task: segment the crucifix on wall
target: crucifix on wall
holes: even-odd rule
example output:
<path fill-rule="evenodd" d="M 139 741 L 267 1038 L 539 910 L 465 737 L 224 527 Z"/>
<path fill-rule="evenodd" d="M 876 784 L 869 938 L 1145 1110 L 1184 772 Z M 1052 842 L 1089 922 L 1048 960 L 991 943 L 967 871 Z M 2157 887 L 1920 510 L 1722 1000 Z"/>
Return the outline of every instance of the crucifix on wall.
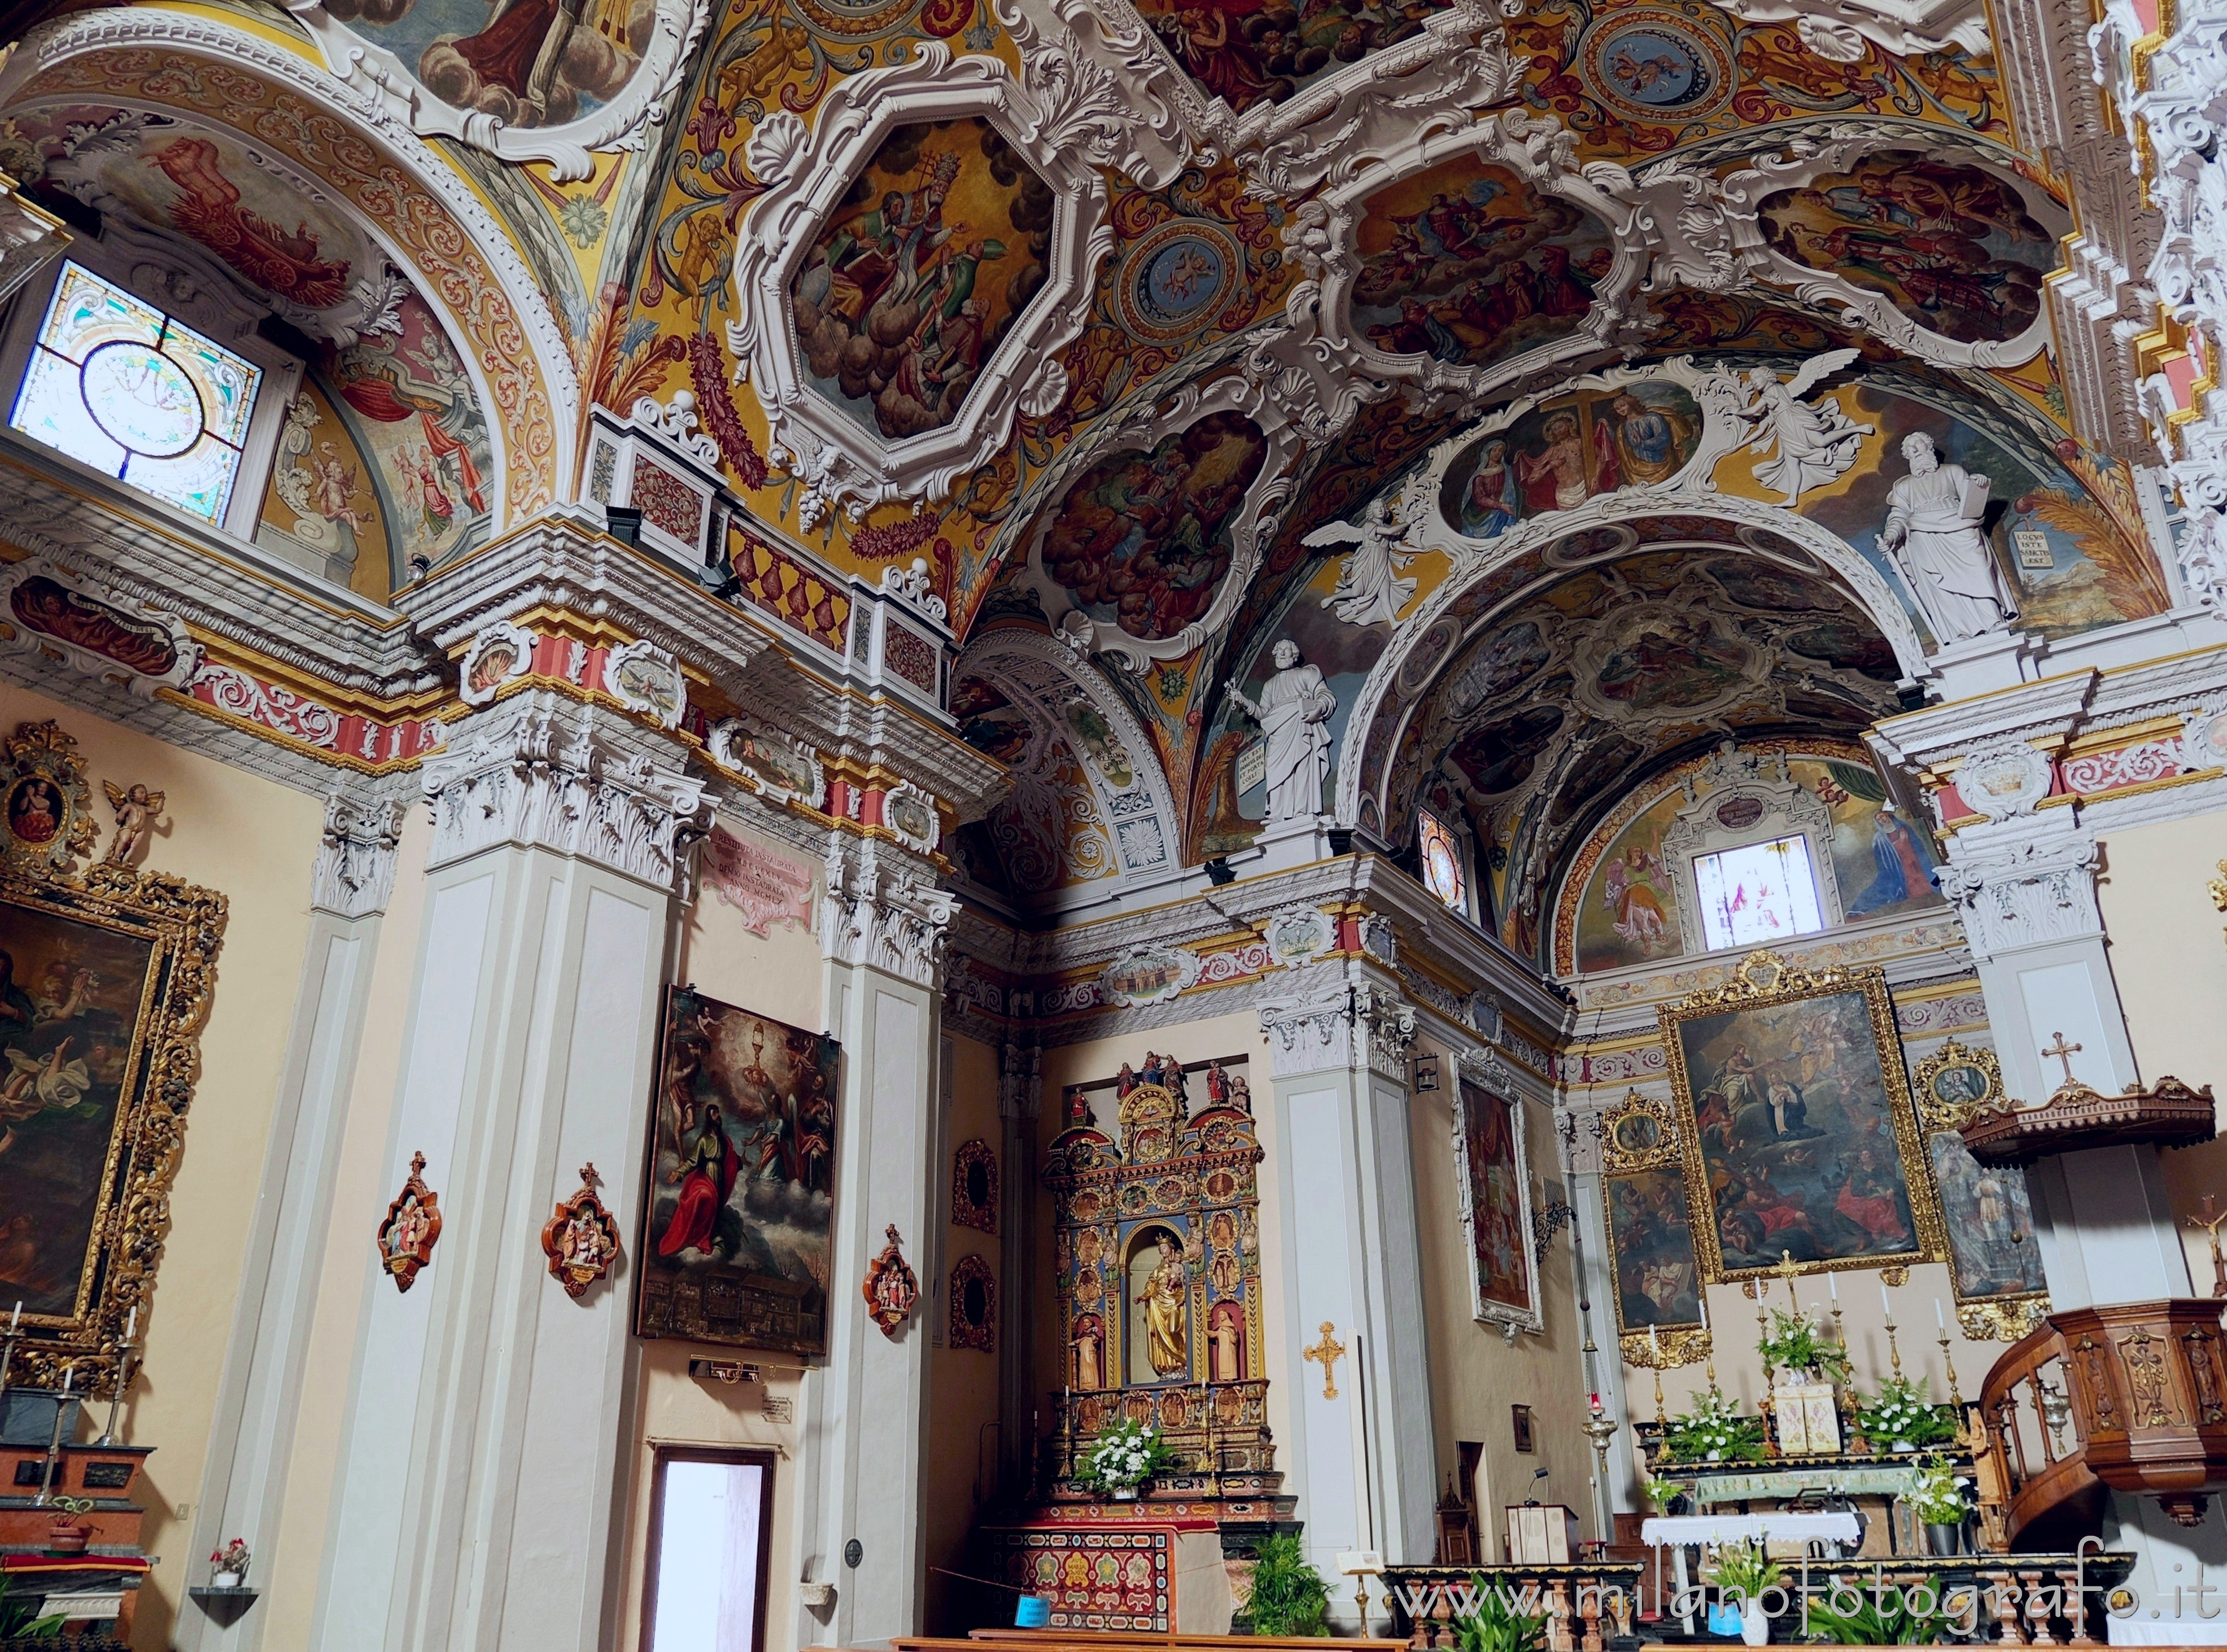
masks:
<path fill-rule="evenodd" d="M 1324 1321 L 1320 1324 L 1320 1340 L 1317 1344 L 1302 1350 L 1305 1360 L 1319 1363 L 1323 1369 L 1324 1383 L 1324 1398 L 1330 1400 L 1337 1397 L 1334 1377 L 1335 1362 L 1347 1352 L 1345 1347 L 1333 1338 L 1334 1322 Z"/>

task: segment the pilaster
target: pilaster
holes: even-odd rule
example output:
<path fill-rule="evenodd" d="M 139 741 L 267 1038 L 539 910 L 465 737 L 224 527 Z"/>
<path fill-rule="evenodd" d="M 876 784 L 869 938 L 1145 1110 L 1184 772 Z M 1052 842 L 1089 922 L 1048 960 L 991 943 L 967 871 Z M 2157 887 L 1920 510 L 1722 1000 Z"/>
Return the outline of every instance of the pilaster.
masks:
<path fill-rule="evenodd" d="M 796 1606 L 791 1643 L 869 1647 L 920 1630 L 926 1577 L 922 1551 L 927 1423 L 925 1383 L 930 1335 L 918 1311 L 889 1336 L 868 1316 L 858 1285 L 893 1226 L 915 1266 L 928 1253 L 929 1223 L 936 1209 L 931 1186 L 942 954 L 954 897 L 934 887 L 929 869 L 879 840 L 831 836 L 820 920 L 828 1025 L 843 1046 L 842 1102 L 837 1151 L 827 1362 L 806 1375 L 796 1464 L 796 1553 L 804 1580 L 835 1585 L 832 1607 Z"/>
<path fill-rule="evenodd" d="M 1390 1564 L 1428 1562 L 1433 1549 L 1434 1451 L 1407 1094 L 1407 1053 L 1414 1034 L 1416 1010 L 1364 964 L 1340 961 L 1303 967 L 1292 992 L 1259 1007 L 1269 1048 L 1279 1181 L 1286 1306 L 1282 1368 L 1293 1391 L 1285 1464 L 1303 1521 L 1308 1557 L 1328 1575 L 1340 1550 L 1375 1547 Z M 1346 1349 L 1328 1395 L 1325 1367 L 1305 1357 L 1327 1326 Z"/>
<path fill-rule="evenodd" d="M 1034 1150 L 1042 1099 L 1039 1049 L 1007 1040 L 1001 1049 L 999 1100 L 1001 1134 L 999 1234 L 1001 1297 L 1004 1321 L 999 1344 L 999 1411 L 1002 1438 L 1000 1476 L 1005 1496 L 1017 1498 L 1030 1490 L 1036 1468 L 1036 1383 L 1034 1379 L 1037 1169 Z"/>
<path fill-rule="evenodd" d="M 285 1520 L 287 1472 L 302 1406 L 304 1371 L 331 1223 L 331 1199 L 353 1097 L 366 1010 L 385 911 L 392 890 L 406 801 L 393 786 L 361 782 L 329 796 L 321 849 L 312 871 L 309 933 L 216 1404 L 190 1544 L 193 1553 L 211 1552 L 235 1535 L 265 1555 L 276 1552 Z M 177 1624 L 178 1644 L 188 1652 L 220 1648 L 246 1652 L 260 1646 L 268 1613 L 246 1612 L 227 1624 L 190 1607 Z"/>
<path fill-rule="evenodd" d="M 618 1459 L 632 1398 L 626 1263 L 576 1301 L 558 1287 L 529 1241 L 586 1161 L 604 1168 L 603 1196 L 624 1234 L 633 1235 L 655 1025 L 683 852 L 711 815 L 678 750 L 630 718 L 538 690 L 517 694 L 459 726 L 423 779 L 433 820 L 417 968 L 385 1181 L 398 1188 L 418 1151 L 444 1219 L 433 1260 L 405 1295 L 379 1268 L 365 1234 L 365 1293 L 313 1644 L 331 1649 L 597 1649 L 616 1642 Z"/>

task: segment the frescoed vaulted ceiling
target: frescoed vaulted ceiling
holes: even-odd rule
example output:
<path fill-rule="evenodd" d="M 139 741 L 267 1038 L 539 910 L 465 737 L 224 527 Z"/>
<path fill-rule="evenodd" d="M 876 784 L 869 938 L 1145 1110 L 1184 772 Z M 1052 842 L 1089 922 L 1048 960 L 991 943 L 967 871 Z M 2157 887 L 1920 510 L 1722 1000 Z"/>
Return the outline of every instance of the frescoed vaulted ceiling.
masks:
<path fill-rule="evenodd" d="M 298 14 L 252 13 L 264 46 L 371 98 L 494 226 L 549 319 L 552 497 L 594 496 L 587 429 L 680 396 L 725 490 L 704 584 L 731 589 L 737 553 L 790 558 L 827 586 L 922 563 L 961 647 L 951 710 L 962 732 L 1014 771 L 1011 798 L 969 830 L 979 887 L 1018 911 L 1245 852 L 1261 812 L 1237 772 L 1255 732 L 1228 694 L 1266 678 L 1270 644 L 1291 637 L 1342 697 L 1327 810 L 1393 847 L 1426 790 L 1493 844 L 1510 923 L 1600 795 L 1735 730 L 1802 726 L 1847 737 L 1897 702 L 1933 642 L 1874 540 L 1903 436 L 1921 430 L 1996 480 L 1989 533 L 2051 636 L 2159 610 L 2168 600 L 2141 522 L 2131 358 L 2079 284 L 2096 261 L 2074 197 L 2096 169 L 2042 137 L 2015 82 L 2045 71 L 2032 31 L 1996 41 L 1979 3 L 1912 11 L 1892 0 L 1547 0 L 1535 5 L 1285 0 L 603 0 L 575 13 L 532 0 L 329 0 Z M 456 332 L 474 295 L 437 286 L 376 215 L 266 148 L 80 69 L 20 110 L 0 71 L 0 155 L 42 193 L 199 243 L 335 357 L 302 419 L 336 428 L 332 518 L 274 502 L 267 518 L 314 563 L 350 516 L 388 542 L 394 583 L 501 531 L 428 512 L 392 429 L 337 381 L 365 352 L 456 358 L 493 390 L 488 352 Z M 479 448 L 444 424 L 477 468 L 518 472 L 506 405 Z M 1477 697 L 1469 664 L 1543 651 L 1517 686 Z M 1438 670 L 1413 675 L 1416 650 L 1460 609 Z"/>

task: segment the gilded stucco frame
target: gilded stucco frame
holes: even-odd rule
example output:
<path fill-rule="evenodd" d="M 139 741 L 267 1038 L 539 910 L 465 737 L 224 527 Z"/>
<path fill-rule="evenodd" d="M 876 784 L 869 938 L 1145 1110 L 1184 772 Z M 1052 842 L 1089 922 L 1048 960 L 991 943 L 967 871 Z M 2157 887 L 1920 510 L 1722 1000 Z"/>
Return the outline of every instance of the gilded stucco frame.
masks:
<path fill-rule="evenodd" d="M 1623 1321 L 1620 1266 L 1611 1189 L 1615 1181 L 1675 1169 L 1683 1177 L 1682 1135 L 1672 1104 L 1665 1099 L 1647 1096 L 1633 1087 L 1619 1104 L 1599 1115 L 1602 1215 L 1612 1312 L 1617 1321 L 1619 1355 L 1625 1365 L 1672 1368 L 1701 1361 L 1712 1350 L 1711 1333 L 1701 1318 L 1671 1328 L 1656 1325 L 1651 1339 L 1647 1328 L 1628 1330 Z M 1623 1138 L 1625 1126 L 1644 1123 L 1654 1126 L 1655 1138 L 1650 1145 L 1627 1145 Z M 1688 1189 L 1689 1243 L 1692 1226 L 1691 1194 Z M 1696 1255 L 1697 1298 L 1701 1282 Z"/>
<path fill-rule="evenodd" d="M 34 845 L 7 835 L 0 864 L 0 905 L 108 931 L 149 946 L 150 951 L 90 1230 L 70 1315 L 25 1315 L 9 1380 L 25 1387 L 60 1387 L 67 1369 L 74 1391 L 104 1398 L 113 1394 L 127 1319 L 150 1299 L 169 1225 L 169 1202 L 199 1066 L 198 1036 L 209 1006 L 228 909 L 226 896 L 164 874 L 105 862 L 76 872 L 74 860 L 92 848 L 95 830 L 74 739 L 52 723 L 22 724 L 5 743 L 7 785 L 34 773 L 56 786 L 65 807 L 52 840 Z"/>
<path fill-rule="evenodd" d="M 1764 948 L 1745 956 L 1725 987 L 1695 993 L 1657 1009 L 1658 1026 L 1665 1049 L 1681 1136 L 1694 1148 L 1682 1158 L 1696 1260 L 1704 1285 L 1743 1281 L 1772 1275 L 1775 1267 L 1726 1267 L 1720 1241 L 1714 1198 L 1701 1145 L 1694 1100 L 1679 1030 L 1688 1020 L 1859 993 L 1866 1004 L 1887 1110 L 1892 1119 L 1915 1232 L 1914 1249 L 1796 1263 L 1798 1272 L 1872 1269 L 1948 1260 L 1946 1234 L 1907 1080 L 1893 1006 L 1881 969 L 1805 971 Z"/>

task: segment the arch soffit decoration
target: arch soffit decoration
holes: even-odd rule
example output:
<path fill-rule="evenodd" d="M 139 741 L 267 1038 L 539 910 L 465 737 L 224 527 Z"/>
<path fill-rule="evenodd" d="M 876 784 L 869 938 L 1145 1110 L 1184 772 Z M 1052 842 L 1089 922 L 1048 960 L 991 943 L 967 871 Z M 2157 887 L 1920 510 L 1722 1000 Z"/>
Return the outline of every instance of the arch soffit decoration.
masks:
<path fill-rule="evenodd" d="M 1387 760 L 1371 786 L 1363 769 L 1371 748 L 1392 753 L 1412 720 L 1425 711 L 1450 661 L 1513 605 L 1586 566 L 1630 554 L 1642 546 L 1627 531 L 1612 533 L 1577 558 L 1553 558 L 1554 542 L 1587 528 L 1614 528 L 1636 519 L 1667 513 L 1708 517 L 1744 532 L 1738 545 L 1694 539 L 1694 550 L 1754 557 L 1799 569 L 1799 564 L 1772 555 L 1763 535 L 1776 534 L 1824 564 L 1893 647 L 1903 671 L 1915 677 L 1924 671 L 1924 655 L 1909 618 L 1879 576 L 1844 541 L 1784 507 L 1688 485 L 1680 488 L 1632 488 L 1587 501 L 1584 506 L 1528 521 L 1484 545 L 1446 533 L 1439 546 L 1457 558 L 1455 570 L 1407 619 L 1362 685 L 1338 757 L 1335 817 L 1342 826 L 1358 824 L 1365 804 L 1381 821 L 1388 817 L 1394 765 Z M 1528 556 L 1539 561 L 1538 571 L 1497 595 L 1483 613 L 1466 620 L 1448 613 L 1464 596 Z M 1448 462 L 1486 429 L 1482 425 L 1444 444 L 1403 496 L 1411 505 L 1435 496 Z M 1685 540 L 1650 539 L 1649 548 L 1678 549 Z"/>
<path fill-rule="evenodd" d="M 1114 854 L 1123 873 L 1133 877 L 1162 874 L 1173 868 L 1180 839 L 1172 794 L 1148 732 L 1119 694 L 1057 641 L 1030 630 L 1001 628 L 967 651 L 953 674 L 980 676 L 999 688 L 1029 717 L 1039 741 L 1056 737 L 1067 744 L 1088 777 L 1100 813 L 1114 840 Z M 1116 786 L 1069 727 L 1067 711 L 1084 702 L 1104 719 L 1130 757 L 1133 778 L 1127 786 Z"/>
<path fill-rule="evenodd" d="M 27 41 L 0 73 L 0 112 L 90 102 L 190 116 L 268 149 L 352 208 L 446 326 L 488 411 L 490 438 L 498 453 L 498 524 L 512 525 L 558 501 L 571 488 L 578 390 L 569 353 L 547 302 L 495 219 L 455 173 L 395 118 L 299 56 L 217 20 L 171 13 L 108 10 L 59 20 Z"/>

